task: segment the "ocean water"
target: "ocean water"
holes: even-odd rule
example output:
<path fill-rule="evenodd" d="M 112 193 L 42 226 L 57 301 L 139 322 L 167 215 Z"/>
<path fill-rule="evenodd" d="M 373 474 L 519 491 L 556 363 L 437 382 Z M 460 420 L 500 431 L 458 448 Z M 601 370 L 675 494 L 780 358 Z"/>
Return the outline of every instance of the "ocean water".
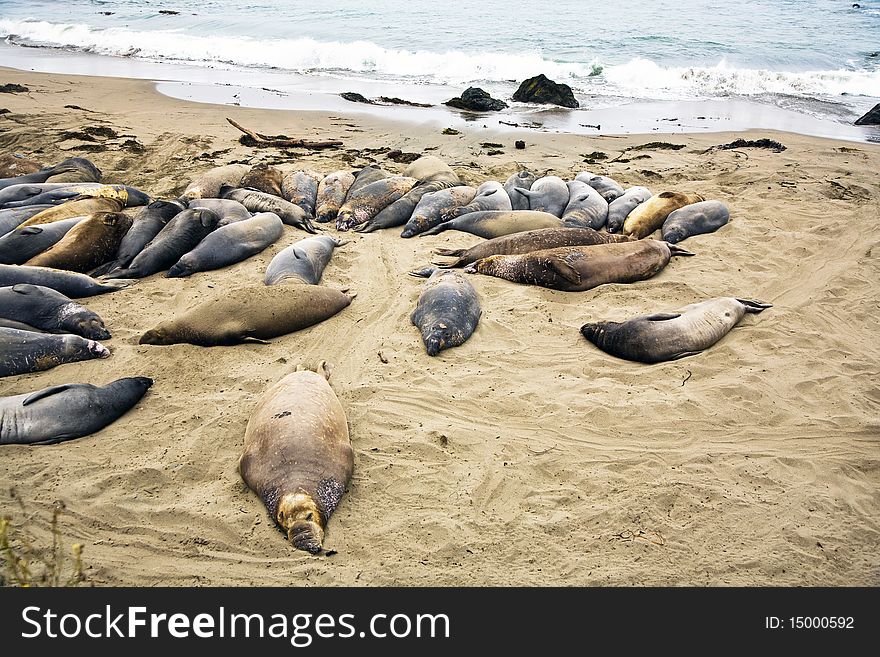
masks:
<path fill-rule="evenodd" d="M 552 3 L 492 0 L 448 0 L 443 3 L 418 0 L 263 2 L 227 0 L 110 1 L 70 0 L 63 2 L 0 0 L 0 32 L 7 44 L 226 70 L 237 85 L 251 78 L 266 86 L 290 76 L 314 81 L 318 90 L 329 80 L 357 92 L 359 84 L 405 89 L 409 99 L 437 98 L 437 88 L 461 90 L 475 84 L 508 101 L 520 80 L 540 73 L 570 85 L 584 108 L 600 109 L 637 101 L 688 101 L 724 98 L 747 99 L 846 124 L 880 100 L 880 0 L 861 0 L 859 9 L 842 0 L 661 0 L 638 2 L 595 0 L 556 0 Z"/>

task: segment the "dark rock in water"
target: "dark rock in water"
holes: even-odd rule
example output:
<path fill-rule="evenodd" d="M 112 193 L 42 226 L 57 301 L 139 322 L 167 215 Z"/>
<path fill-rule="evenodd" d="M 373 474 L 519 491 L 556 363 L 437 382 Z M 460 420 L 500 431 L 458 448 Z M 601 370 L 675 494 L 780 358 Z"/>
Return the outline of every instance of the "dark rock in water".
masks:
<path fill-rule="evenodd" d="M 442 134 L 447 135 L 461 135 L 460 131 L 456 130 L 452 128 L 445 128 L 442 132 Z"/>
<path fill-rule="evenodd" d="M 384 103 L 402 105 L 417 107 L 431 107 L 432 105 L 428 103 L 420 103 L 403 99 L 396 97 L 392 97 L 380 96 L 377 100 Z"/>
<path fill-rule="evenodd" d="M 474 111 L 498 111 L 508 107 L 507 103 L 497 99 L 492 98 L 487 92 L 480 88 L 470 87 L 464 91 L 460 97 L 456 97 L 449 100 L 444 103 L 445 105 L 459 109 Z"/>
<path fill-rule="evenodd" d="M 168 15 L 179 15 L 180 11 L 170 10 L 159 10 L 160 15 L 161 14 Z"/>
<path fill-rule="evenodd" d="M 570 108 L 579 108 L 579 103 L 575 98 L 571 89 L 568 85 L 557 83 L 542 74 L 524 81 L 512 97 L 514 101 L 521 102 L 558 105 Z"/>
<path fill-rule="evenodd" d="M 344 92 L 339 95 L 344 99 L 353 102 L 365 103 L 368 104 L 375 104 L 375 102 L 366 98 L 362 95 L 358 93 L 354 92 Z"/>
<path fill-rule="evenodd" d="M 854 125 L 880 125 L 880 103 L 879 103 L 861 117 L 855 121 Z"/>
<path fill-rule="evenodd" d="M 5 93 L 28 92 L 30 89 L 22 85 L 11 83 L 6 84 L 0 85 L 0 93 Z"/>
<path fill-rule="evenodd" d="M 520 150 L 525 149 L 525 142 L 521 140 L 517 140 L 516 142 L 515 140 L 515 148 Z"/>
<path fill-rule="evenodd" d="M 764 148 L 773 150 L 778 153 L 786 150 L 786 146 L 777 141 L 764 138 L 756 140 L 750 140 L 738 139 L 726 144 L 719 145 L 715 148 L 726 150 L 741 148 Z"/>

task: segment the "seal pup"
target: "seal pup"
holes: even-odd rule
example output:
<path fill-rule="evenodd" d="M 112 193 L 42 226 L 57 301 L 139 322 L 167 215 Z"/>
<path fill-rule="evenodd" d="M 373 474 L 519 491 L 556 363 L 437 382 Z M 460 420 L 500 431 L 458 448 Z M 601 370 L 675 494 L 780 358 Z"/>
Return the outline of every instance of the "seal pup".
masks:
<path fill-rule="evenodd" d="M 724 225 L 729 221 L 729 210 L 725 204 L 716 200 L 708 200 L 687 205 L 670 213 L 661 227 L 661 233 L 664 240 L 670 243 L 677 243 L 694 235 L 714 232 Z"/>
<path fill-rule="evenodd" d="M 275 285 L 285 283 L 294 283 L 315 285 L 319 283 L 325 268 L 332 256 L 334 249 L 346 243 L 328 234 L 306 238 L 287 247 L 274 256 L 266 270 L 264 278 L 265 285 Z"/>
<path fill-rule="evenodd" d="M 208 209 L 216 213 L 220 218 L 218 224 L 218 228 L 232 223 L 248 219 L 252 216 L 251 212 L 243 205 L 240 202 L 230 199 L 200 198 L 187 201 L 185 207 L 187 209 L 197 209 L 201 208 Z"/>
<path fill-rule="evenodd" d="M 630 283 L 650 278 L 662 270 L 673 256 L 689 256 L 693 254 L 677 246 L 654 240 L 640 240 L 628 242 L 611 243 L 588 246 L 562 247 L 536 251 L 520 255 L 494 255 L 478 260 L 465 268 L 464 272 L 485 274 L 519 283 L 536 285 L 564 291 L 585 291 L 606 283 Z"/>
<path fill-rule="evenodd" d="M 323 177 L 318 173 L 312 170 L 300 170 L 287 173 L 283 176 L 280 195 L 286 200 L 298 206 L 310 217 L 315 217 L 315 211 L 319 184 Z"/>
<path fill-rule="evenodd" d="M 38 330 L 54 333 L 70 333 L 95 340 L 109 339 L 111 335 L 98 315 L 87 308 L 73 301 L 65 295 L 46 286 L 27 284 L 15 284 L 17 285 L 0 287 L 0 317 L 24 323 Z"/>
<path fill-rule="evenodd" d="M 43 225 L 30 226 L 13 230 L 0 238 L 0 264 L 21 264 L 43 252 L 61 240 L 73 226 L 86 219 L 83 217 L 75 217 L 65 220 Z"/>
<path fill-rule="evenodd" d="M 625 193 L 623 187 L 611 178 L 606 176 L 596 175 L 589 172 L 582 172 L 576 176 L 575 180 L 584 182 L 594 188 L 609 204 L 621 196 Z"/>
<path fill-rule="evenodd" d="M 648 188 L 641 186 L 634 186 L 625 190 L 624 194 L 608 204 L 608 216 L 606 226 L 607 231 L 613 233 L 620 232 L 623 226 L 625 220 L 632 210 L 642 203 L 648 200 L 652 195 Z"/>
<path fill-rule="evenodd" d="M 563 222 L 567 225 L 590 228 L 597 230 L 605 225 L 608 214 L 608 203 L 594 188 L 581 181 L 575 180 L 566 183 L 570 194 L 569 200 L 561 215 Z"/>
<path fill-rule="evenodd" d="M 282 185 L 283 175 L 279 170 L 265 163 L 260 163 L 251 168 L 240 180 L 236 187 L 255 189 L 262 192 L 276 196 L 282 196 Z"/>
<path fill-rule="evenodd" d="M 190 183 L 184 191 L 182 196 L 189 199 L 202 198 L 218 198 L 222 185 L 234 188 L 239 187 L 242 179 L 252 168 L 247 164 L 231 164 L 213 168 L 202 174 Z"/>
<path fill-rule="evenodd" d="M 110 356 L 110 351 L 98 342 L 71 334 L 51 334 L 0 327 L 0 377 L 10 376 L 47 370 L 62 364 L 98 358 L 106 358 Z M 2 398 L 0 398 L 0 435 L 5 427 L 4 422 L 8 419 L 2 413 Z"/>
<path fill-rule="evenodd" d="M 314 554 L 322 552 L 327 522 L 338 505 L 351 480 L 354 464 L 354 454 L 351 445 L 345 411 L 328 382 L 329 370 L 322 361 L 317 373 L 301 368 L 281 379 L 264 393 L 249 419 L 245 433 L 243 453 L 239 462 L 239 470 L 243 480 L 262 500 L 270 515 L 296 548 Z"/>
<path fill-rule="evenodd" d="M 110 213 L 103 212 L 93 214 L 76 224 L 55 244 L 23 263 L 30 266 L 41 266 L 78 272 L 87 273 L 104 264 L 115 257 L 122 239 L 132 224 L 132 218 L 123 213 Z"/>
<path fill-rule="evenodd" d="M 569 189 L 565 182 L 559 176 L 546 176 L 536 180 L 529 190 L 518 187 L 513 187 L 513 192 L 528 198 L 529 210 L 547 212 L 560 218 L 569 200 Z"/>
<path fill-rule="evenodd" d="M 58 207 L 46 204 L 32 206 L 27 206 L 20 208 L 16 208 L 0 209 L 0 236 L 4 236 L 32 217 L 46 209 Z"/>
<path fill-rule="evenodd" d="M 246 342 L 264 342 L 269 339 L 309 327 L 333 316 L 349 305 L 354 296 L 325 286 L 290 284 L 274 286 L 244 287 L 224 291 L 215 298 L 201 303 L 180 315 L 161 323 L 140 337 L 140 344 L 168 345 L 179 343 L 189 343 L 203 346 L 230 345 Z"/>
<path fill-rule="evenodd" d="M 249 212 L 271 212 L 279 216 L 285 224 L 299 228 L 310 233 L 317 233 L 318 231 L 313 225 L 310 218 L 302 208 L 282 198 L 254 190 L 223 187 L 218 195 L 222 198 L 230 199 L 240 202 Z"/>
<path fill-rule="evenodd" d="M 457 230 L 470 233 L 485 238 L 492 238 L 513 233 L 542 228 L 563 227 L 562 219 L 546 212 L 523 210 L 521 211 L 490 211 L 472 212 L 442 223 L 430 229 L 419 234 L 420 237 L 437 234 L 449 230 Z"/>
<path fill-rule="evenodd" d="M 23 227 L 33 225 L 40 225 L 79 216 L 88 216 L 100 212 L 121 212 L 125 206 L 121 200 L 106 198 L 83 198 L 69 201 L 57 206 L 50 206 L 46 209 L 32 216 L 19 226 Z"/>
<path fill-rule="evenodd" d="M 545 228 L 520 232 L 486 240 L 468 249 L 435 249 L 435 255 L 454 258 L 454 260 L 435 264 L 442 268 L 450 268 L 463 267 L 483 258 L 493 255 L 511 255 L 527 253 L 534 251 L 566 246 L 585 246 L 615 242 L 631 241 L 630 237 L 605 233 L 588 228 L 579 228 L 567 227 Z"/>
<path fill-rule="evenodd" d="M 401 238 L 410 238 L 443 222 L 443 214 L 459 207 L 465 206 L 473 200 L 476 194 L 476 189 L 470 186 L 456 186 L 427 193 L 420 199 L 401 233 Z"/>
<path fill-rule="evenodd" d="M 262 251 L 279 239 L 283 235 L 284 225 L 280 218 L 273 213 L 258 213 L 249 219 L 222 226 L 213 231 L 203 238 L 194 249 L 184 254 L 167 272 L 166 277 L 185 277 L 197 272 L 219 269 L 244 260 Z"/>
<path fill-rule="evenodd" d="M 89 384 L 66 384 L 54 386 L 36 392 L 0 398 L 0 444 L 51 444 L 89 435 L 102 429 L 126 413 L 141 400 L 153 383 L 149 377 L 129 377 L 116 380 L 105 386 L 99 387 Z"/>
<path fill-rule="evenodd" d="M 654 363 L 673 360 L 697 354 L 713 345 L 726 335 L 748 313 L 758 313 L 773 306 L 764 303 L 730 297 L 720 297 L 682 307 L 671 312 L 639 316 L 622 322 L 605 321 L 585 324 L 579 330 L 586 339 L 605 352 L 623 359 L 646 363 Z"/>
<path fill-rule="evenodd" d="M 435 356 L 442 350 L 461 345 L 473 334 L 481 315 L 481 310 L 477 293 L 470 281 L 458 271 L 429 268 L 418 272 L 412 272 L 411 275 L 428 278 L 419 297 L 417 305 L 410 318 L 412 324 L 419 329 L 428 355 Z"/>
<path fill-rule="evenodd" d="M 343 204 L 350 188 L 354 184 L 355 178 L 354 174 L 346 171 L 336 171 L 323 178 L 318 186 L 315 212 L 316 220 L 321 223 L 326 223 L 335 220 L 339 209 Z"/>
<path fill-rule="evenodd" d="M 338 212 L 336 222 L 336 229 L 342 231 L 351 229 L 372 219 L 382 210 L 411 190 L 418 181 L 413 177 L 393 176 L 384 178 L 349 192 L 347 199 Z"/>
<path fill-rule="evenodd" d="M 211 210 L 203 209 L 187 209 L 175 215 L 143 249 L 126 268 L 114 270 L 105 275 L 105 279 L 122 278 L 142 278 L 170 268 L 186 253 L 190 251 L 210 233 L 215 230 L 219 221 L 219 216 Z"/>
<path fill-rule="evenodd" d="M 116 291 L 129 286 L 131 281 L 122 280 L 100 281 L 84 274 L 44 267 L 37 267 L 22 265 L 6 265 L 0 264 L 0 286 L 13 286 L 19 284 L 30 284 L 44 286 L 55 290 L 71 298 L 78 298 L 92 296 Z"/>
<path fill-rule="evenodd" d="M 509 197 L 501 184 L 496 181 L 486 181 L 477 188 L 473 200 L 466 205 L 446 211 L 440 215 L 444 222 L 471 213 L 487 211 L 508 211 L 512 209 Z"/>
<path fill-rule="evenodd" d="M 646 237 L 662 226 L 664 222 L 671 212 L 690 204 L 704 201 L 703 197 L 695 193 L 663 192 L 652 197 L 631 211 L 624 222 L 622 230 L 624 234 L 632 235 L 639 239 Z"/>
<path fill-rule="evenodd" d="M 503 186 L 509 197 L 511 202 L 511 209 L 516 210 L 529 210 L 529 202 L 527 197 L 514 191 L 515 188 L 529 190 L 533 184 L 537 179 L 536 175 L 526 170 L 524 170 L 510 176 L 505 182 Z"/>

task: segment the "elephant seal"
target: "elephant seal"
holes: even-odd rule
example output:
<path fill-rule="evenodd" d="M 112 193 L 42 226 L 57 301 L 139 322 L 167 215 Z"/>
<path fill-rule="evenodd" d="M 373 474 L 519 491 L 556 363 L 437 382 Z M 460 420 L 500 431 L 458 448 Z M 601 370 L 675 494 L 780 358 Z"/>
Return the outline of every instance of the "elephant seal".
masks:
<path fill-rule="evenodd" d="M 25 264 L 31 266 L 41 266 L 78 272 L 87 273 L 104 264 L 115 257 L 122 239 L 133 223 L 131 217 L 123 213 L 102 213 L 93 214 L 76 224 L 54 245 L 30 259 Z"/>
<path fill-rule="evenodd" d="M 95 269 L 89 274 L 95 277 L 105 275 L 110 272 L 128 267 L 132 261 L 156 236 L 167 224 L 170 220 L 185 209 L 184 205 L 177 201 L 168 201 L 158 200 L 141 209 L 133 220 L 131 228 L 123 236 L 118 248 L 114 259 Z"/>
<path fill-rule="evenodd" d="M 418 181 L 413 177 L 391 176 L 369 184 L 350 192 L 345 202 L 338 211 L 336 222 L 336 229 L 342 231 L 351 229 L 372 219 L 382 210 L 411 190 Z"/>
<path fill-rule="evenodd" d="M 417 276 L 428 277 L 415 309 L 411 315 L 411 323 L 419 329 L 428 355 L 435 356 L 442 350 L 461 345 L 473 334 L 481 315 L 481 310 L 476 291 L 471 283 L 458 271 L 435 269 L 429 269 L 412 273 Z"/>
<path fill-rule="evenodd" d="M 716 200 L 708 200 L 687 205 L 670 213 L 662 225 L 661 232 L 664 241 L 671 243 L 677 243 L 694 235 L 714 232 L 729 221 L 729 211 L 725 204 Z"/>
<path fill-rule="evenodd" d="M 570 195 L 569 200 L 561 215 L 563 222 L 567 225 L 590 228 L 597 230 L 605 225 L 608 215 L 608 203 L 594 188 L 581 181 L 574 180 L 567 183 Z"/>
<path fill-rule="evenodd" d="M 641 186 L 634 186 L 625 190 L 624 194 L 608 204 L 608 216 L 606 226 L 607 232 L 616 233 L 621 231 L 625 220 L 632 210 L 642 203 L 648 200 L 652 195 L 648 188 Z"/>
<path fill-rule="evenodd" d="M 663 192 L 652 197 L 632 210 L 624 222 L 622 230 L 624 234 L 632 235 L 639 239 L 646 237 L 662 226 L 664 222 L 670 213 L 689 204 L 695 203 L 705 200 L 697 193 Z"/>
<path fill-rule="evenodd" d="M 175 215 L 143 249 L 126 268 L 117 269 L 105 275 L 106 279 L 123 278 L 142 278 L 170 268 L 186 253 L 195 248 L 197 244 L 216 228 L 220 217 L 209 209 L 187 209 Z"/>
<path fill-rule="evenodd" d="M 527 197 L 514 191 L 516 187 L 528 191 L 538 178 L 531 172 L 524 170 L 516 174 L 512 174 L 505 182 L 503 186 L 510 199 L 512 210 L 529 210 L 529 201 Z"/>
<path fill-rule="evenodd" d="M 264 342 L 269 339 L 306 328 L 332 317 L 350 304 L 353 296 L 331 288 L 315 285 L 292 285 L 248 287 L 225 290 L 214 299 L 202 303 L 179 316 L 159 324 L 141 337 L 140 344 L 166 345 L 180 343 L 189 343 L 203 346 L 230 345 L 246 342 Z"/>
<path fill-rule="evenodd" d="M 494 211 L 472 212 L 440 224 L 429 230 L 420 233 L 420 237 L 437 234 L 449 230 L 457 230 L 470 233 L 485 238 L 492 238 L 513 233 L 543 228 L 554 228 L 563 226 L 562 220 L 554 215 L 544 212 L 525 210 L 521 211 Z"/>
<path fill-rule="evenodd" d="M 19 330 L 11 328 L 0 328 L 0 377 L 4 377 L 47 370 L 62 364 L 98 358 L 106 358 L 110 356 L 110 351 L 98 342 L 71 334 L 52 335 L 44 333 Z M 2 398 L 0 398 L 0 436 L 5 428 L 6 417 L 2 414 Z"/>
<path fill-rule="evenodd" d="M 264 284 L 273 285 L 284 283 L 295 283 L 317 285 L 320 281 L 324 270 L 331 258 L 335 248 L 346 243 L 328 235 L 308 237 L 289 246 L 277 253 L 268 266 L 264 278 Z"/>
<path fill-rule="evenodd" d="M 625 193 L 623 187 L 618 183 L 612 179 L 606 176 L 596 175 L 589 172 L 582 172 L 576 176 L 575 180 L 584 182 L 594 188 L 609 204 L 621 196 Z"/>
<path fill-rule="evenodd" d="M 284 377 L 265 392 L 248 420 L 239 470 L 243 480 L 260 498 L 273 519 L 296 548 L 314 554 L 322 552 L 327 522 L 338 505 L 351 480 L 354 464 L 354 454 L 351 445 L 345 411 L 328 382 L 329 372 L 322 362 L 318 373 L 300 368 Z"/>
<path fill-rule="evenodd" d="M 219 193 L 220 198 L 230 199 L 240 202 L 249 212 L 271 212 L 279 216 L 285 224 L 293 226 L 311 233 L 318 232 L 311 222 L 310 218 L 302 208 L 282 198 L 254 190 L 246 189 L 236 189 L 225 187 Z"/>
<path fill-rule="evenodd" d="M 58 205 L 74 199 L 83 198 L 108 198 L 120 200 L 128 207 L 148 204 L 151 200 L 145 193 L 132 187 L 121 185 L 106 185 L 99 183 L 46 183 L 42 185 L 34 186 L 22 185 L 24 193 L 41 188 L 47 188 L 39 193 L 33 193 L 20 200 L 10 201 L 3 203 L 2 207 L 19 207 L 38 204 L 47 204 Z M 17 184 L 0 191 L 0 196 L 19 187 Z"/>
<path fill-rule="evenodd" d="M 409 164 L 402 173 L 403 176 L 409 177 L 413 177 L 420 181 L 424 181 L 441 177 L 447 178 L 451 182 L 459 183 L 458 177 L 448 164 L 438 157 L 430 155 L 420 157 Z"/>
<path fill-rule="evenodd" d="M 564 291 L 585 291 L 606 283 L 630 283 L 652 277 L 664 268 L 672 256 L 695 255 L 677 246 L 654 240 L 640 240 L 628 242 L 611 243 L 588 246 L 560 247 L 517 255 L 494 255 L 477 261 L 465 268 L 465 272 L 486 274 L 519 283 L 536 285 Z"/>
<path fill-rule="evenodd" d="M 6 265 L 0 264 L 0 286 L 13 286 L 21 283 L 26 284 L 41 285 L 55 290 L 71 298 L 79 298 L 114 292 L 129 286 L 132 281 L 99 281 L 89 276 L 79 273 L 43 267 L 36 267 L 21 265 Z"/>
<path fill-rule="evenodd" d="M 16 229 L 0 238 L 0 264 L 21 264 L 41 253 L 61 240 L 73 226 L 86 219 L 83 217 L 75 217 L 70 219 L 43 225 L 30 226 Z"/>
<path fill-rule="evenodd" d="M 204 173 L 190 183 L 184 191 L 182 196 L 188 199 L 203 198 L 218 198 L 222 186 L 239 187 L 242 179 L 251 169 L 250 165 L 240 164 L 231 164 L 211 169 Z"/>
<path fill-rule="evenodd" d="M 251 218 L 252 214 L 244 205 L 237 201 L 230 199 L 199 198 L 188 200 L 185 206 L 186 209 L 197 209 L 201 208 L 208 209 L 216 213 L 221 218 L 217 226 L 221 227 L 238 221 L 242 221 Z"/>
<path fill-rule="evenodd" d="M 410 218 L 406 223 L 401 234 L 401 238 L 410 238 L 443 222 L 442 216 L 446 212 L 466 205 L 472 201 L 476 194 L 476 189 L 469 186 L 456 186 L 427 193 L 421 198 L 414 209 Z"/>
<path fill-rule="evenodd" d="M 569 189 L 565 182 L 559 176 L 546 176 L 536 180 L 528 191 L 515 186 L 512 192 L 528 198 L 529 210 L 547 212 L 560 218 L 569 201 Z"/>
<path fill-rule="evenodd" d="M 383 179 L 391 177 L 394 175 L 386 171 L 375 165 L 368 165 L 355 174 L 355 179 L 348 191 L 346 199 L 363 187 Z"/>
<path fill-rule="evenodd" d="M 0 398 L 0 444 L 51 444 L 89 435 L 98 431 L 110 424 L 126 413 L 140 401 L 153 383 L 152 379 L 145 377 L 131 377 L 116 380 L 105 386 L 99 387 L 89 384 L 66 384 L 50 387 L 36 392 Z"/>
<path fill-rule="evenodd" d="M 449 173 L 441 172 L 420 180 L 414 187 L 400 198 L 382 210 L 374 217 L 365 223 L 354 228 L 359 232 L 371 232 L 378 229 L 394 227 L 404 225 L 411 218 L 416 207 L 425 195 L 458 185 L 460 182 L 457 175 L 450 170 Z"/>
<path fill-rule="evenodd" d="M 473 200 L 466 205 L 443 212 L 441 216 L 444 222 L 472 213 L 488 211 L 511 211 L 512 208 L 509 197 L 501 184 L 496 181 L 486 181 L 477 188 Z"/>
<path fill-rule="evenodd" d="M 310 170 L 300 170 L 287 173 L 283 177 L 280 195 L 286 200 L 298 206 L 310 217 L 315 217 L 315 211 L 318 187 L 323 177 L 317 172 Z"/>
<path fill-rule="evenodd" d="M 23 227 L 33 225 L 40 225 L 79 216 L 86 216 L 101 212 L 121 212 L 125 206 L 120 199 L 100 198 L 83 198 L 69 201 L 57 206 L 50 206 L 46 209 L 32 216 L 19 226 Z"/>
<path fill-rule="evenodd" d="M 112 337 L 105 327 L 103 320 L 95 313 L 55 290 L 41 285 L 17 284 L 13 286 L 0 287 L 0 317 L 23 323 L 42 331 L 53 333 L 69 333 L 95 340 L 105 340 Z"/>
<path fill-rule="evenodd" d="M 260 163 L 251 168 L 240 180 L 236 187 L 255 189 L 262 192 L 276 196 L 282 197 L 282 183 L 283 175 L 279 170 L 265 163 Z"/>
<path fill-rule="evenodd" d="M 217 228 L 202 239 L 194 249 L 184 254 L 167 272 L 166 277 L 185 277 L 197 272 L 219 269 L 244 260 L 262 251 L 282 237 L 284 225 L 280 218 L 273 213 L 258 213 L 252 218 Z"/>
<path fill-rule="evenodd" d="M 348 193 L 355 180 L 355 176 L 351 173 L 344 171 L 338 171 L 328 175 L 322 179 L 318 186 L 315 212 L 316 220 L 321 223 L 325 223 L 335 220 L 339 209 L 343 204 Z"/>
<path fill-rule="evenodd" d="M 0 166 L 0 175 L 5 175 L 0 181 L 0 190 L 15 184 L 37 184 L 46 182 L 54 176 L 75 172 L 79 174 L 77 182 L 100 182 L 102 172 L 89 161 L 82 158 L 69 158 L 54 166 L 41 168 L 36 171 L 28 171 L 21 175 L 13 175 L 13 177 L 5 177 L 8 170 Z M 9 163 L 15 165 L 14 161 Z"/>
<path fill-rule="evenodd" d="M 748 313 L 760 313 L 772 305 L 730 297 L 721 297 L 685 306 L 672 312 L 654 314 L 635 317 L 620 323 L 608 321 L 584 324 L 580 330 L 586 339 L 605 352 L 624 359 L 646 363 L 654 363 L 673 360 L 697 354 L 713 345 L 726 335 Z"/>
<path fill-rule="evenodd" d="M 17 228 L 23 223 L 32 217 L 46 209 L 57 207 L 51 205 L 43 204 L 34 206 L 27 206 L 20 208 L 12 208 L 0 210 L 0 236 L 5 235 Z"/>
<path fill-rule="evenodd" d="M 452 262 L 433 263 L 442 268 L 451 268 L 462 267 L 492 255 L 513 255 L 566 246 L 587 246 L 607 243 L 632 241 L 628 236 L 612 235 L 587 228 L 566 227 L 546 228 L 519 232 L 486 240 L 468 249 L 438 249 L 434 252 L 440 256 L 456 258 Z"/>

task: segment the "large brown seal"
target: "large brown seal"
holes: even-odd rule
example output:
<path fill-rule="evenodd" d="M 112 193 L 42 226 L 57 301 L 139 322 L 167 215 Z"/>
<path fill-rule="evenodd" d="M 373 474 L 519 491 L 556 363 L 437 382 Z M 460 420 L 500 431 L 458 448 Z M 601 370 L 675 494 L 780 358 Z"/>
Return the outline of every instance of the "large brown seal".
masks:
<path fill-rule="evenodd" d="M 670 312 L 635 317 L 621 323 L 609 321 L 584 324 L 581 328 L 582 335 L 602 350 L 617 357 L 640 362 L 651 363 L 673 360 L 700 353 L 720 340 L 748 313 L 760 313 L 772 305 L 730 297 L 722 297 L 688 305 Z"/>
<path fill-rule="evenodd" d="M 411 190 L 418 181 L 414 177 L 392 176 L 369 184 L 350 192 L 345 202 L 338 212 L 336 222 L 336 230 L 345 231 L 367 222 L 373 218 L 382 210 Z"/>
<path fill-rule="evenodd" d="M 339 209 L 343 204 L 350 188 L 354 184 L 355 178 L 354 174 L 346 171 L 338 171 L 328 175 L 321 180 L 318 187 L 315 211 L 316 220 L 321 223 L 325 223 L 335 220 Z"/>
<path fill-rule="evenodd" d="M 410 320 L 420 331 L 428 356 L 435 356 L 442 350 L 463 344 L 475 330 L 481 315 L 481 309 L 476 291 L 471 283 L 459 272 L 439 269 L 418 271 L 411 274 L 428 278 Z"/>
<path fill-rule="evenodd" d="M 28 260 L 25 264 L 31 266 L 38 266 L 69 270 L 81 273 L 87 273 L 115 258 L 122 239 L 133 223 L 131 217 L 123 213 L 100 212 L 92 215 L 75 225 L 56 243 L 45 251 Z"/>
<path fill-rule="evenodd" d="M 536 285 L 566 291 L 585 291 L 606 283 L 629 283 L 650 278 L 664 268 L 672 256 L 683 255 L 695 255 L 677 246 L 654 240 L 641 240 L 629 242 L 612 243 L 589 246 L 562 247 L 532 252 L 520 255 L 495 255 L 476 261 L 464 270 L 469 273 L 478 272 L 519 283 Z"/>
<path fill-rule="evenodd" d="M 443 268 L 464 267 L 478 260 L 494 255 L 512 255 L 565 246 L 585 246 L 616 242 L 627 242 L 632 240 L 627 236 L 613 235 L 586 228 L 559 227 L 524 231 L 487 240 L 467 249 L 436 249 L 435 254 L 456 259 L 436 264 Z"/>
<path fill-rule="evenodd" d="M 110 356 L 110 350 L 96 341 L 72 334 L 51 334 L 0 327 L 0 377 L 10 376 L 47 370 L 62 364 L 98 358 L 106 358 Z M 3 431 L 16 430 L 15 426 L 10 427 L 5 423 L 13 418 L 2 416 L 3 398 L 0 398 L 0 444 L 13 441 L 2 441 Z"/>
<path fill-rule="evenodd" d="M 239 462 L 239 471 L 246 484 L 260 497 L 272 518 L 285 533 L 296 548 L 315 554 L 322 552 L 326 525 L 348 487 L 354 467 L 354 456 L 344 409 L 327 381 L 330 372 L 322 362 L 318 373 L 301 369 L 283 378 L 264 393 L 248 422 L 244 440 L 244 451 Z"/>
<path fill-rule="evenodd" d="M 17 184 L 43 183 L 66 174 L 71 174 L 69 180 L 73 182 L 100 182 L 102 172 L 89 161 L 83 158 L 70 158 L 54 166 L 32 168 L 37 163 L 12 155 L 2 155 L 0 159 L 0 189 Z"/>
<path fill-rule="evenodd" d="M 250 166 L 243 164 L 231 164 L 212 169 L 202 174 L 188 185 L 183 194 L 187 198 L 217 198 L 220 192 L 221 187 L 225 185 L 235 188 L 239 187 L 242 179 L 250 170 Z"/>
<path fill-rule="evenodd" d="M 44 224 L 80 216 L 85 216 L 100 212 L 120 212 L 125 206 L 121 200 L 108 198 L 83 198 L 69 201 L 57 206 L 52 206 L 34 215 L 23 223 L 19 227 Z"/>
<path fill-rule="evenodd" d="M 705 200 L 699 194 L 693 193 L 671 192 L 666 191 L 653 196 L 631 211 L 624 222 L 622 232 L 640 239 L 648 236 L 661 227 L 670 213 L 689 204 L 695 203 Z"/>
<path fill-rule="evenodd" d="M 564 225 L 561 219 L 549 213 L 539 211 L 523 210 L 521 211 L 489 211 L 471 212 L 442 223 L 429 230 L 419 233 L 420 237 L 437 234 L 449 230 L 456 230 L 470 233 L 485 238 L 493 238 L 518 232 L 543 228 L 551 228 L 560 227 Z"/>
<path fill-rule="evenodd" d="M 205 346 L 230 345 L 246 342 L 264 342 L 268 339 L 306 328 L 332 317 L 350 304 L 354 295 L 323 286 L 294 284 L 273 286 L 245 287 L 222 291 L 214 298 L 201 303 L 180 315 L 159 324 L 141 337 L 140 344 L 166 345 L 180 343 L 188 343 Z"/>
<path fill-rule="evenodd" d="M 277 169 L 265 163 L 261 163 L 256 165 L 242 177 L 240 182 L 236 187 L 257 189 L 259 191 L 277 196 L 282 196 L 282 186 L 283 174 Z"/>
<path fill-rule="evenodd" d="M 606 228 L 609 232 L 613 233 L 620 232 L 626 218 L 637 206 L 651 198 L 652 194 L 648 188 L 641 186 L 634 186 L 625 190 L 624 194 L 608 204 L 608 214 Z"/>

